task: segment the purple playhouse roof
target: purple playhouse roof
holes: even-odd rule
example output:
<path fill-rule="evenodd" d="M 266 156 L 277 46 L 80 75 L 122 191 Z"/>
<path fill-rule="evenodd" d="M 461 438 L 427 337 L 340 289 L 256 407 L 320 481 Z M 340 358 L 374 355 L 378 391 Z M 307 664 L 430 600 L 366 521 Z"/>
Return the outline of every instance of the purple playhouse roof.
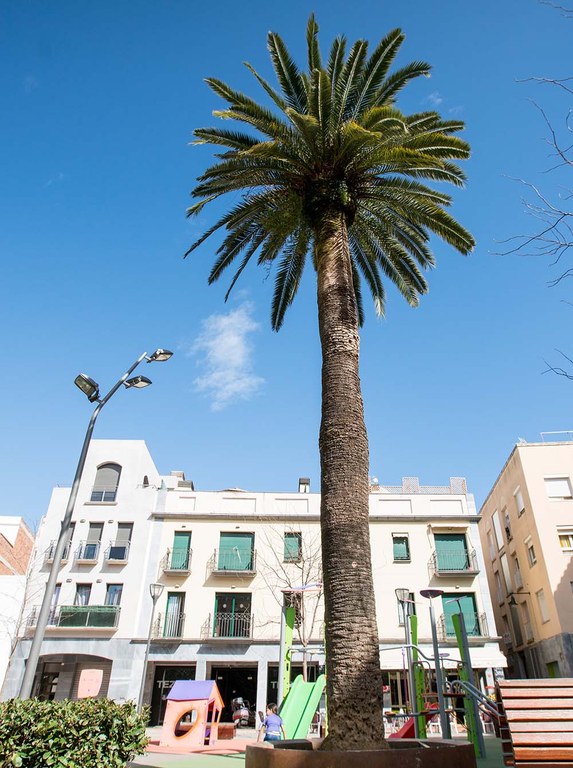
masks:
<path fill-rule="evenodd" d="M 217 686 L 213 680 L 203 681 L 195 681 L 181 680 L 175 682 L 166 699 L 177 701 L 198 700 L 211 699 L 213 696 L 213 688 Z"/>

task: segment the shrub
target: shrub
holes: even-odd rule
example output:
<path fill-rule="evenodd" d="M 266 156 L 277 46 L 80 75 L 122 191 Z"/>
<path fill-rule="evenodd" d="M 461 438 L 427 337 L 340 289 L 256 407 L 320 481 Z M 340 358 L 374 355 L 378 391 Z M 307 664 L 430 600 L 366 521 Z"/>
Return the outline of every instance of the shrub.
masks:
<path fill-rule="evenodd" d="M 146 717 L 137 714 L 133 703 L 117 704 L 107 699 L 87 699 L 76 701 L 46 701 L 14 699 L 0 703 L 0 768 L 125 768 L 126 762 L 143 752 L 148 741 L 145 735 Z"/>

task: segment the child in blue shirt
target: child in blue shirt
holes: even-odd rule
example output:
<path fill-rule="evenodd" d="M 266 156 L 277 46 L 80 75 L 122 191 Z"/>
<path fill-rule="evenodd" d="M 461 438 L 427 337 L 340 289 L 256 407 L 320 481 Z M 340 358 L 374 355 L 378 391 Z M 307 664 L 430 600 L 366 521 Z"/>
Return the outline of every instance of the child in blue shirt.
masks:
<path fill-rule="evenodd" d="M 279 741 L 281 738 L 286 739 L 286 735 L 283 724 L 283 721 L 277 713 L 278 709 L 276 704 L 272 703 L 267 705 L 267 709 L 266 716 L 261 727 L 257 740 L 260 741 L 261 737 L 264 731 L 264 741 Z"/>

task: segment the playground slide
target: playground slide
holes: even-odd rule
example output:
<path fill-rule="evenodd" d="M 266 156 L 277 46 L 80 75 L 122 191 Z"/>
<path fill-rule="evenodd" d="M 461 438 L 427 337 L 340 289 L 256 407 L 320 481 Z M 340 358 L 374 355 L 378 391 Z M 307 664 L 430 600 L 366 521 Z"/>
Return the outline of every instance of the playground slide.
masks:
<path fill-rule="evenodd" d="M 300 674 L 294 681 L 280 708 L 280 713 L 286 733 L 288 739 L 301 739 L 306 738 L 314 715 L 318 706 L 327 680 L 324 675 L 319 676 L 315 683 L 305 682 Z"/>
<path fill-rule="evenodd" d="M 394 733 L 388 735 L 388 739 L 411 738 L 415 738 L 415 727 L 414 718 L 410 717 L 399 730 Z M 429 722 L 437 713 L 438 710 L 436 706 L 435 711 L 430 711 L 425 713 L 426 722 Z"/>

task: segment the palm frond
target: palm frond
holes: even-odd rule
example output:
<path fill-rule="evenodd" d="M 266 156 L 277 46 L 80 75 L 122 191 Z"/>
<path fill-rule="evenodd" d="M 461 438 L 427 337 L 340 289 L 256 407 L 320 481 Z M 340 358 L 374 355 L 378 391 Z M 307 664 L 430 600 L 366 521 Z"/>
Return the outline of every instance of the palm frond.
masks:
<path fill-rule="evenodd" d="M 304 112 L 306 107 L 306 94 L 301 75 L 298 68 L 291 57 L 285 45 L 280 36 L 275 33 L 269 32 L 267 39 L 267 45 L 276 75 L 287 102 L 289 106 L 299 112 Z"/>
<path fill-rule="evenodd" d="M 319 27 L 312 12 L 307 25 L 307 38 L 308 60 L 308 68 L 310 74 L 314 71 L 322 69 L 320 50 L 318 40 Z"/>

